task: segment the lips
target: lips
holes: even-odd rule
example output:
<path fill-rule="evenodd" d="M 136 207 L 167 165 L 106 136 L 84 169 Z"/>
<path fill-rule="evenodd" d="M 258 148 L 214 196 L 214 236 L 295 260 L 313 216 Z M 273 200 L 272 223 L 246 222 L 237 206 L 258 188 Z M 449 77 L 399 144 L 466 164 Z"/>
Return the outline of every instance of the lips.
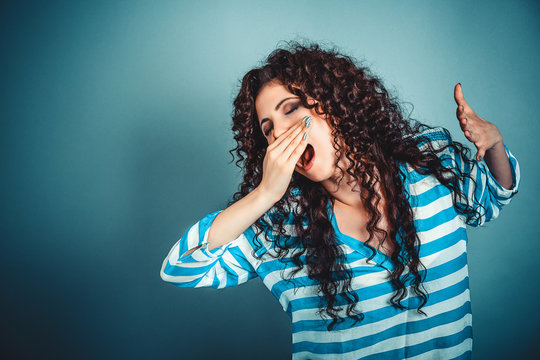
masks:
<path fill-rule="evenodd" d="M 304 152 L 298 161 L 297 164 L 298 167 L 306 171 L 310 169 L 313 165 L 315 156 L 315 152 L 313 147 L 311 144 L 307 144 L 307 146 Z"/>

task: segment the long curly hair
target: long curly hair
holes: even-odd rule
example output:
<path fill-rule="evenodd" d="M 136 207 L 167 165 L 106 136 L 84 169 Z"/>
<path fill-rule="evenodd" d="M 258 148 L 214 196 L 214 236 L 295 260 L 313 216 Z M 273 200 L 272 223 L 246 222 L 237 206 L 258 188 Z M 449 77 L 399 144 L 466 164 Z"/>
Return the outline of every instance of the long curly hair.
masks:
<path fill-rule="evenodd" d="M 426 315 L 421 309 L 427 302 L 428 295 L 423 286 L 419 268 L 426 270 L 419 258 L 419 241 L 414 224 L 413 213 L 406 195 L 398 164 L 405 161 L 421 174 L 432 174 L 452 192 L 457 212 L 466 215 L 467 223 L 478 217 L 479 213 L 465 201 L 458 184 L 467 175 L 454 168 L 444 167 L 437 153 L 451 146 L 455 152 L 463 154 L 467 162 L 471 151 L 458 142 L 454 142 L 441 149 L 434 149 L 430 144 L 421 150 L 419 145 L 427 139 L 417 135 L 430 126 L 417 122 L 414 126 L 402 116 L 403 110 L 399 102 L 388 93 L 381 81 L 366 67 L 358 65 L 353 58 L 339 53 L 336 49 L 324 49 L 317 43 L 302 44 L 290 41 L 286 47 L 274 50 L 261 67 L 250 70 L 242 79 L 239 91 L 233 103 L 232 126 L 236 147 L 229 152 L 237 155 L 236 165 L 243 169 L 243 180 L 229 204 L 236 202 L 255 189 L 262 180 L 263 162 L 268 144 L 260 128 L 255 107 L 255 99 L 265 84 L 275 80 L 288 87 L 289 91 L 299 97 L 303 106 L 325 116 L 332 130 L 333 141 L 337 156 L 336 166 L 341 174 L 339 184 L 346 173 L 357 180 L 362 190 L 359 194 L 368 213 L 367 230 L 370 236 L 364 243 L 372 252 L 370 260 L 376 255 L 376 249 L 367 244 L 379 233 L 379 242 L 388 241 L 393 243 L 394 249 L 390 256 L 395 268 L 388 274 L 395 291 L 390 303 L 401 309 L 405 308 L 401 303 L 407 296 L 405 281 L 412 275 L 412 289 L 422 300 L 417 312 Z M 291 261 L 295 266 L 288 281 L 306 265 L 308 276 L 317 283 L 320 296 L 319 316 L 325 312 L 332 320 L 327 329 L 332 330 L 336 324 L 344 321 L 340 314 L 343 309 L 340 305 L 347 305 L 346 316 L 354 319 L 354 324 L 365 317 L 355 306 L 359 299 L 358 294 L 351 289 L 352 270 L 345 265 L 346 256 L 336 242 L 334 230 L 327 209 L 329 202 L 334 205 L 334 199 L 319 182 L 314 182 L 295 171 L 285 196 L 272 207 L 272 222 L 263 216 L 255 223 L 259 236 L 262 232 L 275 244 L 275 257 L 284 262 Z M 379 186 L 389 203 L 387 211 L 388 222 L 395 226 L 389 233 L 377 226 L 383 214 L 377 209 L 382 197 L 375 189 Z M 345 155 L 350 165 L 342 170 L 338 162 Z M 285 228 L 286 223 L 294 225 L 295 234 Z M 395 241 L 398 230 L 403 242 Z M 313 104 L 308 104 L 308 96 L 317 101 Z M 293 248 L 294 256 L 286 257 Z M 406 266 L 410 270 L 402 277 Z"/>

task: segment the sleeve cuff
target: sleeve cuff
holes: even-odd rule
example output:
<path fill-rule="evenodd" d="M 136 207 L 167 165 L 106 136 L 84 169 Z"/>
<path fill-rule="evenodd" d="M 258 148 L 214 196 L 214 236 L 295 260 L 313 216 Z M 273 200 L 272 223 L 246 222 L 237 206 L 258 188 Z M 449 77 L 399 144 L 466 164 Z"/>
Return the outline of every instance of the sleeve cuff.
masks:
<path fill-rule="evenodd" d="M 180 254 L 184 254 L 194 247 L 201 246 L 190 254 L 179 257 L 178 261 L 183 262 L 187 262 L 194 261 L 198 262 L 208 260 L 214 260 L 218 258 L 231 246 L 232 242 L 226 244 L 216 248 L 210 249 L 207 248 L 208 244 L 208 240 L 209 230 L 216 217 L 222 210 L 219 210 L 204 217 L 188 231 L 187 235 L 188 237 L 187 241 L 184 241 Z"/>
<path fill-rule="evenodd" d="M 485 162 L 479 162 L 479 165 L 485 168 L 485 170 L 488 176 L 488 183 L 490 188 L 495 195 L 499 199 L 508 199 L 515 195 L 518 191 L 520 180 L 520 173 L 519 164 L 517 160 L 510 151 L 506 145 L 504 145 L 505 150 L 509 161 L 512 175 L 512 185 L 511 189 L 507 189 L 500 184 L 495 178 L 489 169 Z"/>

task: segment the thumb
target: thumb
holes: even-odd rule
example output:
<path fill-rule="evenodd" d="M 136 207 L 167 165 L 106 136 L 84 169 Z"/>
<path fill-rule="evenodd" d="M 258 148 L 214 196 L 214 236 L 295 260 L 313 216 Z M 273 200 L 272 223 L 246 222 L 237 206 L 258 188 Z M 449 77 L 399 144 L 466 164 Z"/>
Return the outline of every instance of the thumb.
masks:
<path fill-rule="evenodd" d="M 468 108 L 468 105 L 464 98 L 463 91 L 460 83 L 459 83 L 455 85 L 454 92 L 454 97 L 455 101 L 458 106 L 467 106 Z"/>
<path fill-rule="evenodd" d="M 481 159 L 484 159 L 485 154 L 485 150 L 483 148 L 479 148 L 481 149 L 478 149 L 478 151 L 476 155 L 476 160 L 481 161 L 483 160 Z"/>

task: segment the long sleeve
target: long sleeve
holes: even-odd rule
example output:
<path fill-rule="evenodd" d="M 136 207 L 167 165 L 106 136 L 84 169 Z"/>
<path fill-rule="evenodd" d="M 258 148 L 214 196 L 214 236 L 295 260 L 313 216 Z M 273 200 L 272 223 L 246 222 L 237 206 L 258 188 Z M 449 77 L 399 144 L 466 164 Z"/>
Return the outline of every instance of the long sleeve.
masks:
<path fill-rule="evenodd" d="M 461 154 L 457 153 L 450 147 L 446 148 L 438 154 L 444 166 L 450 168 L 458 168 L 463 174 L 467 174 L 470 176 L 462 177 L 459 182 L 459 188 L 466 198 L 469 205 L 479 212 L 480 216 L 475 218 L 466 224 L 473 226 L 482 226 L 486 223 L 497 218 L 502 207 L 510 202 L 512 198 L 518 191 L 520 180 L 520 170 L 518 162 L 505 144 L 505 149 L 511 168 L 513 183 L 511 189 L 507 189 L 500 185 L 490 171 L 485 161 L 477 161 L 476 159 L 465 161 Z M 449 131 L 442 127 L 437 127 L 422 132 L 421 136 L 427 140 L 420 144 L 421 149 L 427 146 L 428 141 L 431 143 L 434 149 L 440 149 L 447 145 L 453 143 Z"/>
<path fill-rule="evenodd" d="M 207 248 L 207 240 L 210 227 L 214 219 L 222 210 L 207 215 L 188 229 L 172 248 L 163 262 L 160 273 L 162 279 L 179 287 L 202 287 L 223 288 L 242 284 L 257 276 L 256 267 L 258 263 L 251 253 L 253 248 L 252 244 L 256 237 L 253 225 L 249 228 L 235 240 L 220 247 L 209 250 Z M 190 254 L 185 255 L 189 250 L 200 245 L 201 246 Z M 262 248 L 256 253 L 259 254 L 266 249 Z"/>

